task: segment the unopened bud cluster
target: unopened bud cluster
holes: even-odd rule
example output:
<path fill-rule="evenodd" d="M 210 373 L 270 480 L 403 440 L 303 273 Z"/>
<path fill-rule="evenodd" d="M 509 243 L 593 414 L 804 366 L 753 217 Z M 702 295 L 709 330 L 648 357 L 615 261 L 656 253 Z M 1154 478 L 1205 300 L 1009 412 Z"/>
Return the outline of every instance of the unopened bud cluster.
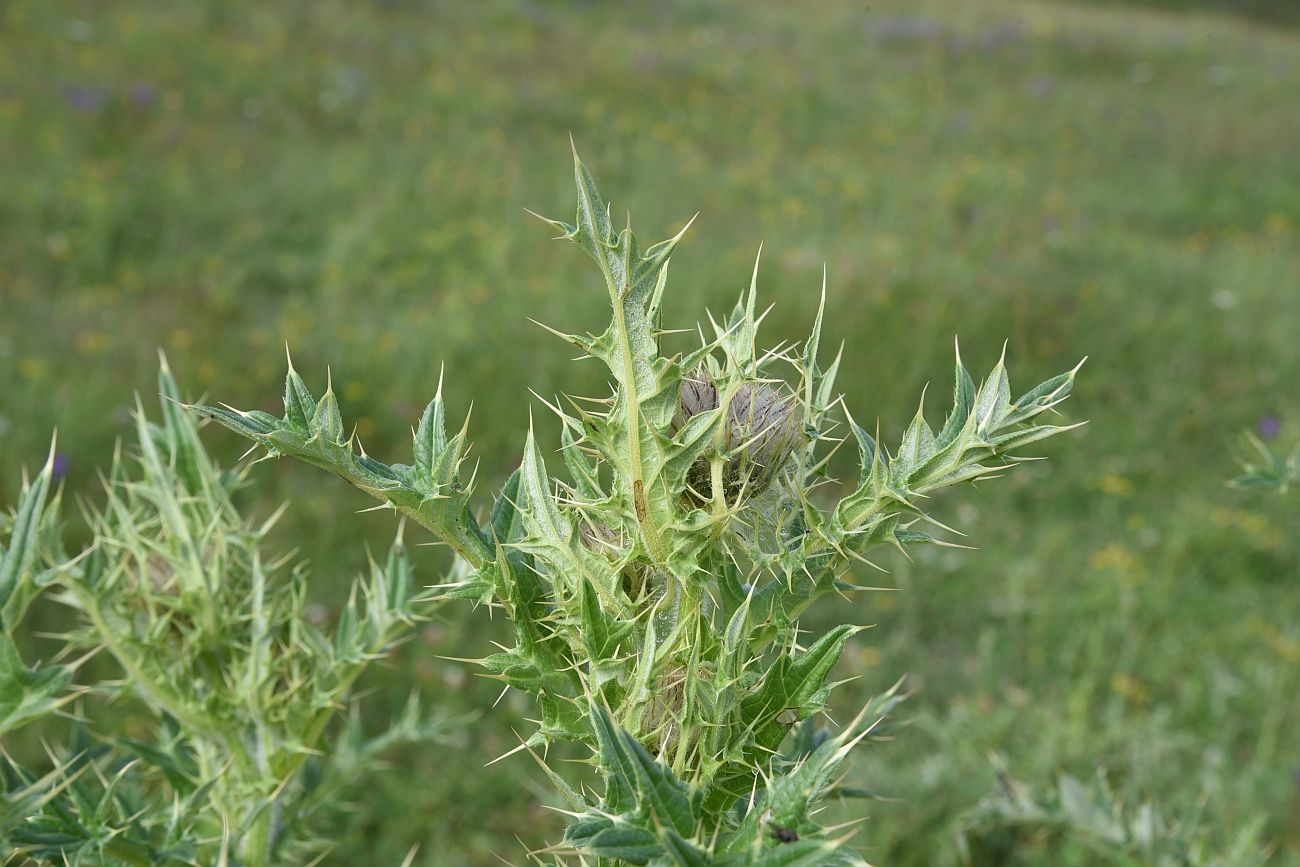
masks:
<path fill-rule="evenodd" d="M 767 488 L 799 447 L 805 444 L 803 433 L 803 411 L 797 399 L 768 384 L 757 382 L 744 382 L 735 388 L 725 407 L 720 448 L 724 461 L 722 476 L 723 492 L 728 503 L 756 494 Z M 718 409 L 723 401 L 718 389 L 705 372 L 697 370 L 682 380 L 674 426 L 674 432 L 697 414 Z M 688 477 L 688 495 L 700 501 L 707 501 L 713 498 L 711 462 L 706 456 L 694 464 Z"/>

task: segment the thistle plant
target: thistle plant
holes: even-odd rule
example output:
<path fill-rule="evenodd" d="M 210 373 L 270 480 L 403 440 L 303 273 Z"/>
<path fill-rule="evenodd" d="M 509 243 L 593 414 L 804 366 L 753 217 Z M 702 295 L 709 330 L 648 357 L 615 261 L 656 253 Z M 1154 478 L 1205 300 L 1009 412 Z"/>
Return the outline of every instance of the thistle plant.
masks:
<path fill-rule="evenodd" d="M 118 453 L 105 481 L 105 502 L 86 509 L 96 543 L 74 558 L 59 543 L 57 498 L 49 497 L 52 462 L 26 487 L 15 515 L 7 523 L 9 543 L 0 562 L 0 603 L 5 629 L 0 638 L 0 736 L 50 714 L 65 713 L 76 721 L 72 740 L 53 756 L 52 769 L 40 773 L 6 757 L 0 764 L 0 862 L 16 857 L 36 863 L 149 865 L 167 863 L 254 865 L 301 862 L 328 845 L 311 821 L 354 774 L 367 769 L 380 751 L 401 740 L 430 738 L 440 730 L 412 701 L 387 730 L 369 739 L 346 713 L 355 681 L 372 661 L 383 657 L 435 603 L 431 595 L 417 588 L 400 535 L 382 563 L 372 563 L 328 634 L 304 617 L 307 571 L 289 558 L 266 554 L 266 535 L 278 515 L 257 523 L 240 515 L 231 496 L 247 473 L 222 471 L 206 453 L 164 361 L 161 377 L 162 422 L 154 423 L 137 407 L 137 454 Z M 60 638 L 62 665 L 27 667 L 10 636 L 28 608 L 42 593 L 75 610 L 75 626 Z M 153 724 L 129 734 L 103 724 L 105 702 L 131 706 Z M 97 666 L 109 679 L 73 685 L 83 663 L 94 655 L 111 657 Z"/>
<path fill-rule="evenodd" d="M 977 387 L 958 356 L 952 409 L 936 432 L 921 407 L 892 452 L 853 420 L 834 389 L 839 357 L 827 363 L 821 351 L 822 311 L 803 344 L 758 349 L 757 272 L 730 315 L 702 330 L 698 348 L 665 356 L 661 311 L 671 255 L 685 233 L 643 249 L 630 228 L 616 229 L 587 169 L 575 155 L 576 218 L 544 221 L 593 259 L 605 281 L 612 319 L 602 334 L 554 333 L 609 369 L 611 393 L 591 399 L 568 398 L 549 407 L 560 418 L 563 477 L 554 475 L 530 425 L 519 466 L 488 506 L 475 506 L 473 477 L 466 472 L 467 427 L 449 435 L 441 387 L 417 424 L 411 463 L 386 464 L 370 456 L 345 427 L 332 389 L 317 399 L 289 364 L 282 415 L 198 405 L 193 410 L 254 441 L 268 456 L 297 458 L 342 477 L 448 545 L 459 559 L 455 577 L 440 592 L 505 611 L 516 633 L 514 646 L 476 661 L 485 674 L 533 697 L 539 719 L 517 750 L 532 752 L 568 805 L 569 828 L 538 857 L 600 865 L 796 865 L 856 863 L 847 828 L 822 827 L 817 807 L 836 793 L 847 755 L 900 698 L 888 690 L 835 733 L 818 727 L 841 650 L 860 627 L 845 622 L 811 636 L 798 626 L 799 615 L 824 595 L 843 607 L 853 567 L 876 549 L 932 543 L 944 527 L 926 511 L 930 497 L 945 487 L 1000 475 L 1017 464 L 1017 450 L 1070 428 L 1040 421 L 1071 392 L 1077 367 L 1013 398 L 1003 360 Z M 577 743 L 589 749 L 601 782 L 572 783 L 545 763 L 549 746 Z M 829 477 L 829 458 L 844 441 L 857 448 L 858 472 L 844 484 Z"/>

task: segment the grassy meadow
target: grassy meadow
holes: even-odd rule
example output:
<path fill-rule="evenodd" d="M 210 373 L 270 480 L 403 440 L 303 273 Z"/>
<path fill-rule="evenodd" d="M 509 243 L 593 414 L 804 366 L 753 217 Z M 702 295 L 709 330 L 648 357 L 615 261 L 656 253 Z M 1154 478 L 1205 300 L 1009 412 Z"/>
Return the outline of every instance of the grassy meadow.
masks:
<path fill-rule="evenodd" d="M 871 628 L 853 640 L 840 669 L 868 695 L 907 675 L 906 725 L 857 761 L 853 782 L 881 797 L 845 809 L 868 817 L 857 839 L 872 863 L 902 867 L 958 865 L 960 820 L 998 787 L 998 768 L 1039 791 L 1065 772 L 1087 780 L 1103 770 L 1124 800 L 1204 823 L 1223 841 L 1256 821 L 1277 866 L 1300 862 L 1300 501 L 1230 490 L 1240 432 L 1279 423 L 1283 443 L 1300 437 L 1300 32 L 1268 16 L 1230 15 L 1219 5 L 920 0 L 689 3 L 196 0 L 192 3 L 7 0 L 0 11 L 0 505 L 7 505 L 57 429 L 66 504 L 98 496 L 98 473 L 129 426 L 135 393 L 152 403 L 159 348 L 189 394 L 278 412 L 286 342 L 297 366 L 319 390 L 329 367 L 344 410 L 372 454 L 405 460 L 409 431 L 444 368 L 452 408 L 469 412 L 481 483 L 496 487 L 517 464 L 530 409 L 553 442 L 538 395 L 603 393 L 600 372 L 527 318 L 577 331 L 602 325 L 607 298 L 591 265 L 522 209 L 571 218 L 570 133 L 618 213 L 630 209 L 643 236 L 665 237 L 701 212 L 673 264 L 665 321 L 681 328 L 730 305 L 747 282 L 760 240 L 769 343 L 806 334 L 827 266 L 827 339 L 846 342 L 839 382 L 856 417 L 896 441 L 928 382 L 933 421 L 948 390 L 954 334 L 973 370 L 991 366 L 1006 339 L 1014 389 L 1088 359 L 1067 416 L 1090 424 L 1039 449 L 1048 458 L 939 505 L 976 550 L 933 548 L 879 559 L 887 574 L 856 576 L 883 589 L 848 602 Z M 519 864 L 561 828 L 546 779 L 525 754 L 482 768 L 513 745 L 531 709 L 445 656 L 485 656 L 497 629 L 484 612 L 448 605 L 370 686 L 365 723 L 378 728 L 413 688 L 453 719 L 445 739 L 394 753 L 388 774 L 359 781 L 333 822 L 340 844 L 325 864 L 396 864 L 418 843 L 417 865 Z M 386 545 L 395 522 L 341 482 L 288 462 L 260 464 L 242 502 L 258 515 L 292 501 L 276 537 L 313 563 L 316 613 L 333 617 L 371 546 Z M 1083 843 L 1005 828 L 967 841 L 974 865 L 1105 864 Z M 210 429 L 207 443 L 232 463 L 243 451 L 233 436 Z M 444 552 L 420 550 L 426 584 L 440 580 Z M 124 732 L 140 726 L 140 709 L 117 706 Z"/>

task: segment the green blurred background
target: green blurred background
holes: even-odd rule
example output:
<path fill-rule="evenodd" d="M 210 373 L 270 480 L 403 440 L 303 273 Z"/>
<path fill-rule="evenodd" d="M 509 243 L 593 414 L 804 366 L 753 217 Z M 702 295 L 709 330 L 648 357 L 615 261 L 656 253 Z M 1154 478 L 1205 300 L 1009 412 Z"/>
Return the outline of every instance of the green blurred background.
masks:
<path fill-rule="evenodd" d="M 1300 504 L 1227 489 L 1241 430 L 1296 437 L 1300 414 L 1300 5 L 1288 0 L 1070 4 L 1050 2 L 563 2 L 0 0 L 0 506 L 39 461 L 56 426 L 66 490 L 92 498 L 138 392 L 151 401 L 159 347 L 190 394 L 277 411 L 286 342 L 317 389 L 329 364 L 345 410 L 373 454 L 404 459 L 410 428 L 445 363 L 452 408 L 469 410 L 483 484 L 497 485 L 515 464 L 534 389 L 541 394 L 602 392 L 602 377 L 525 317 L 577 331 L 602 322 L 605 296 L 593 269 L 521 209 L 569 215 L 571 132 L 616 210 L 632 209 L 643 237 L 665 236 L 702 211 L 674 264 L 666 320 L 682 327 L 732 303 L 763 240 L 769 342 L 805 334 L 829 266 L 829 339 L 847 341 L 840 381 L 854 414 L 896 438 L 927 381 L 946 394 L 954 334 L 973 369 L 988 368 L 1006 338 L 1015 384 L 1027 386 L 1090 355 L 1068 415 L 1091 424 L 1040 449 L 1052 459 L 944 501 L 938 510 L 979 548 L 882 557 L 888 569 L 852 615 L 877 627 L 856 638 L 840 669 L 864 696 L 907 674 L 914 693 L 897 739 L 863 754 L 855 778 L 885 799 L 867 804 L 860 848 L 879 865 L 956 864 L 955 821 L 996 787 L 993 756 L 1034 787 L 1103 768 L 1130 803 L 1148 798 L 1227 833 L 1260 816 L 1277 865 L 1300 862 Z M 520 864 L 562 827 L 542 775 L 525 755 L 482 769 L 526 730 L 530 707 L 511 698 L 486 711 L 497 689 L 440 655 L 483 656 L 495 632 L 484 612 L 449 608 L 370 683 L 366 722 L 377 728 L 413 685 L 449 715 L 480 709 L 476 722 L 394 758 L 391 772 L 359 782 L 336 826 L 340 844 L 326 864 L 396 864 L 414 843 L 422 865 Z M 331 615 L 372 545 L 385 545 L 394 523 L 357 493 L 304 467 L 260 464 L 243 502 L 256 514 L 293 500 L 277 538 L 313 561 L 320 611 Z M 1046 838 L 1011 832 L 981 849 L 980 864 L 1096 864 Z M 233 462 L 242 446 L 214 429 L 210 446 Z M 429 548 L 419 554 L 429 584 L 445 564 Z"/>

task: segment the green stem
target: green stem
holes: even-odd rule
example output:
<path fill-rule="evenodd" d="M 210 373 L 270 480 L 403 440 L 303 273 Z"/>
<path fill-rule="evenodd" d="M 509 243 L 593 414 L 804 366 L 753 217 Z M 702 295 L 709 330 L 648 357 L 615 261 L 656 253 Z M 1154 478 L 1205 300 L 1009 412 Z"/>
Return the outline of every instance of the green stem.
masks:
<path fill-rule="evenodd" d="M 295 458 L 333 474 L 373 497 L 388 503 L 399 512 L 408 517 L 432 533 L 474 568 L 479 569 L 494 559 L 494 552 L 479 532 L 467 508 L 449 522 L 425 513 L 421 507 L 432 500 L 417 501 L 413 492 L 407 490 L 401 498 L 395 496 L 391 489 L 369 487 L 340 467 L 332 463 L 300 454 L 293 454 Z"/>
<path fill-rule="evenodd" d="M 635 511 L 642 537 L 651 560 L 658 565 L 663 565 L 667 559 L 659 529 L 654 523 L 649 512 L 641 461 L 640 429 L 641 425 L 639 394 L 636 382 L 636 369 L 628 334 L 620 287 L 610 278 L 607 283 L 612 303 L 615 326 L 618 336 L 624 369 L 623 379 L 626 423 L 630 463 L 630 479 Z"/>
<path fill-rule="evenodd" d="M 493 560 L 494 554 L 475 528 L 467 525 L 467 515 L 463 516 L 450 527 L 443 526 L 437 521 L 426 519 L 417 511 L 399 509 L 405 514 L 427 529 L 440 539 L 456 554 L 466 561 L 473 569 L 479 569 Z"/>
<path fill-rule="evenodd" d="M 262 867 L 269 862 L 273 841 L 273 833 L 277 812 L 278 798 L 262 809 L 255 820 L 249 834 L 246 856 L 249 867 Z M 318 711 L 311 721 L 299 748 L 273 782 L 282 790 L 281 782 L 289 780 L 295 776 L 314 749 L 334 715 L 335 707 L 327 707 Z M 335 695 L 342 696 L 347 694 L 364 669 L 364 665 L 354 664 L 351 670 L 340 678 L 335 689 Z M 368 648 L 365 657 L 371 657 L 392 641 L 391 635 L 385 635 L 384 639 Z"/>
<path fill-rule="evenodd" d="M 264 867 L 271 862 L 272 838 L 279 803 L 277 798 L 264 806 L 257 816 L 249 833 L 245 849 L 245 860 L 248 867 Z"/>

